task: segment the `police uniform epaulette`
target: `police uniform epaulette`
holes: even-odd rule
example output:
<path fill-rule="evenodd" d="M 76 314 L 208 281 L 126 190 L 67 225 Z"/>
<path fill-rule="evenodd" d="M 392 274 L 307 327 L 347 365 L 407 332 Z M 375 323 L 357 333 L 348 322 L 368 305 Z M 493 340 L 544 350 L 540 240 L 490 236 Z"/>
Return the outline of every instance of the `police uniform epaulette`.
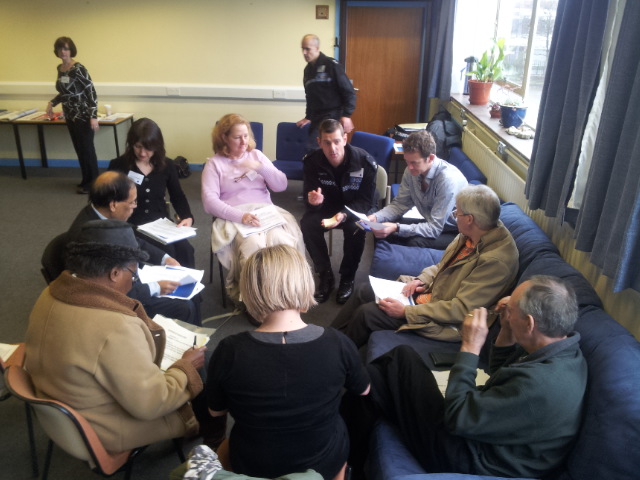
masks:
<path fill-rule="evenodd" d="M 367 154 L 365 157 L 365 158 L 371 165 L 374 169 L 377 169 L 377 163 L 375 159 L 372 155 L 367 153 Z"/>

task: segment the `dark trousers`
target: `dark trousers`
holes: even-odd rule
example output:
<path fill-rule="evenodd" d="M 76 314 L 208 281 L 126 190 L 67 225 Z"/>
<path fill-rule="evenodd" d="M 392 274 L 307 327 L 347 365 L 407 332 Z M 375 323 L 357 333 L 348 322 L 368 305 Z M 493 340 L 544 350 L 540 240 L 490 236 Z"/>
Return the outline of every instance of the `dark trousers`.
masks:
<path fill-rule="evenodd" d="M 94 144 L 94 131 L 91 129 L 90 120 L 74 121 L 67 119 L 66 122 L 75 151 L 78 157 L 81 170 L 82 178 L 80 185 L 88 189 L 94 179 L 98 176 L 98 170 L 97 157 Z"/>
<path fill-rule="evenodd" d="M 142 302 L 147 315 L 151 318 L 157 314 L 160 314 L 166 317 L 180 320 L 195 325 L 201 325 L 201 321 L 199 309 L 193 300 L 185 300 L 162 297 L 150 297 Z"/>
<path fill-rule="evenodd" d="M 179 262 L 182 267 L 195 268 L 195 252 L 194 248 L 188 240 L 186 239 L 169 244 L 163 244 L 143 234 L 136 231 L 136 236 L 137 236 L 157 247 Z"/>
<path fill-rule="evenodd" d="M 384 239 L 390 243 L 395 244 L 414 247 L 430 248 L 439 250 L 443 250 L 447 248 L 449 244 L 453 241 L 458 234 L 458 232 L 450 232 L 446 233 L 442 233 L 438 238 L 428 238 L 420 236 L 402 237 L 395 235 L 390 235 Z"/>
<path fill-rule="evenodd" d="M 387 315 L 381 310 L 375 302 L 375 296 L 369 282 L 364 282 L 356 286 L 353 294 L 342 308 L 330 326 L 339 330 L 352 339 L 357 346 L 360 347 L 366 344 L 371 333 L 378 330 L 395 330 L 407 322 L 404 318 L 394 318 Z"/>
<path fill-rule="evenodd" d="M 300 223 L 305 245 L 314 264 L 316 272 L 323 272 L 331 270 L 331 263 L 324 234 L 327 230 L 321 224 L 321 220 L 332 217 L 336 212 L 332 213 L 321 211 L 307 211 L 302 218 Z M 343 281 L 353 281 L 358 268 L 365 245 L 365 232 L 356 226 L 354 221 L 345 221 L 333 230 L 341 229 L 344 235 L 343 256 L 339 272 Z"/>
<path fill-rule="evenodd" d="M 361 465 L 366 456 L 368 445 L 367 438 L 378 416 L 382 415 L 396 426 L 404 443 L 413 455 L 428 473 L 443 472 L 473 473 L 473 456 L 465 440 L 449 433 L 444 425 L 444 399 L 431 372 L 414 350 L 408 346 L 399 346 L 375 360 L 367 366 L 371 381 L 371 399 L 350 397 L 345 397 L 341 410 L 352 436 L 350 463 L 357 472 L 357 462 Z"/>

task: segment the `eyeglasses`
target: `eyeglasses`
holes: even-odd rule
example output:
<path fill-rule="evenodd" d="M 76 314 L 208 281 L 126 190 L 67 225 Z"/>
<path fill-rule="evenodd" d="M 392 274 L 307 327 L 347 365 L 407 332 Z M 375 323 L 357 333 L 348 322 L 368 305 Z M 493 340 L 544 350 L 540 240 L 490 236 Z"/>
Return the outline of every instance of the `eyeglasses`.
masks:
<path fill-rule="evenodd" d="M 464 213 L 458 214 L 458 212 L 457 208 L 454 208 L 452 211 L 452 215 L 456 217 L 461 217 L 471 215 L 473 214 Z"/>
<path fill-rule="evenodd" d="M 137 272 L 138 271 L 134 271 L 127 267 L 123 267 L 131 273 L 131 279 L 132 283 L 134 283 L 138 281 L 139 279 Z"/>

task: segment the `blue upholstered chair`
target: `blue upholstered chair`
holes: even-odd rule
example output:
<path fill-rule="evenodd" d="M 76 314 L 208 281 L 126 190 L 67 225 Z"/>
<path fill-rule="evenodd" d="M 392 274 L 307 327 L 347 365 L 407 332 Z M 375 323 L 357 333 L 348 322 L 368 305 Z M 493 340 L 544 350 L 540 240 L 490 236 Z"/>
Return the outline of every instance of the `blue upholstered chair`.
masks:
<path fill-rule="evenodd" d="M 364 132 L 356 131 L 353 135 L 350 144 L 356 147 L 362 148 L 375 158 L 377 164 L 381 166 L 388 172 L 393 152 L 394 140 L 389 137 Z"/>
<path fill-rule="evenodd" d="M 263 151 L 263 124 L 260 122 L 250 122 L 250 124 L 254 137 L 256 144 L 256 148 L 261 151 Z"/>
<path fill-rule="evenodd" d="M 308 125 L 302 128 L 297 127 L 295 123 L 291 122 L 280 122 L 277 127 L 276 154 L 276 161 L 275 166 L 280 170 L 285 173 L 288 179 L 299 180 L 303 180 L 303 158 L 306 152 L 306 147 L 308 140 Z"/>

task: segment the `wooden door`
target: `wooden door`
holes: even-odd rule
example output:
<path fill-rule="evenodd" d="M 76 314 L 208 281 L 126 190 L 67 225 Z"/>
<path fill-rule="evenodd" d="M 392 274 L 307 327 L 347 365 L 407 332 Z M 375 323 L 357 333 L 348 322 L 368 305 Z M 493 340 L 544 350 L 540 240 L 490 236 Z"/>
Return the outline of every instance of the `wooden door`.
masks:
<path fill-rule="evenodd" d="M 367 7 L 349 6 L 347 10 L 346 25 L 345 63 L 347 75 L 353 80 L 354 87 L 358 89 L 356 109 L 352 118 L 356 130 L 379 134 L 398 123 L 412 123 L 416 121 L 419 97 L 419 88 L 423 37 L 424 7 Z"/>

